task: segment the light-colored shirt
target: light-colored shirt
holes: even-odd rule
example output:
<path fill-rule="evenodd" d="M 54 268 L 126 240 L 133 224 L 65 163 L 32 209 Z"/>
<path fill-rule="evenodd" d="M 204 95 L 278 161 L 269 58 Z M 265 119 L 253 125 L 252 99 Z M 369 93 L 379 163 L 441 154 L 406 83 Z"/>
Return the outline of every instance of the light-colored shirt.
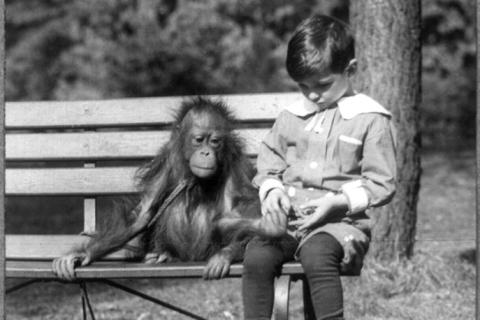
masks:
<path fill-rule="evenodd" d="M 289 186 L 306 189 L 313 188 L 336 192 L 344 192 L 349 202 L 349 214 L 362 212 L 371 207 L 381 206 L 389 201 L 394 195 L 396 169 L 394 136 L 391 123 L 391 114 L 377 102 L 364 94 L 357 94 L 340 99 L 331 109 L 319 110 L 317 106 L 304 99 L 301 103 L 290 106 L 279 115 L 272 128 L 261 144 L 257 161 L 258 173 L 252 182 L 260 189 L 261 200 L 273 188 L 281 188 L 288 191 Z"/>

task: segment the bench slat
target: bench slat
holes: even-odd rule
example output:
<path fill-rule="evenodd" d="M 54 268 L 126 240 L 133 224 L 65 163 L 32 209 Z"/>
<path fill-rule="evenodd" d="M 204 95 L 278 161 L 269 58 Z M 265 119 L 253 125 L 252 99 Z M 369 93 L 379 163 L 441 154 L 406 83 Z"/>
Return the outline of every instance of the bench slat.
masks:
<path fill-rule="evenodd" d="M 97 160 L 120 159 L 142 159 L 153 157 L 161 146 L 167 142 L 170 136 L 170 131 L 126 131 L 122 132 L 94 132 L 27 134 L 6 134 L 6 158 L 11 161 L 56 160 Z M 248 155 L 255 155 L 262 139 L 269 129 L 240 129 L 236 132 L 243 138 L 247 146 L 246 151 Z"/>
<path fill-rule="evenodd" d="M 6 195 L 108 195 L 130 193 L 135 192 L 134 183 L 134 177 L 137 167 L 115 167 L 113 168 L 71 168 L 27 169 L 7 169 L 5 174 L 6 176 Z"/>
<path fill-rule="evenodd" d="M 142 263 L 126 262 L 96 262 L 91 265 L 86 267 L 76 269 L 76 276 L 81 279 L 116 278 L 185 278 L 202 277 L 205 262 L 179 263 L 173 263 L 150 265 Z M 6 276 L 9 278 L 31 278 L 56 279 L 51 269 L 51 261 L 6 261 Z M 290 262 L 283 265 L 282 274 L 287 275 L 303 275 L 303 269 L 299 262 Z M 243 264 L 233 264 L 230 269 L 229 277 L 241 277 L 243 270 Z"/>
<path fill-rule="evenodd" d="M 147 98 L 89 101 L 54 101 L 32 102 L 6 102 L 6 129 L 49 128 L 61 128 L 98 127 L 144 125 L 164 125 L 172 122 L 174 112 L 184 97 L 164 97 L 160 98 Z M 233 95 L 221 96 L 229 105 L 237 119 L 241 121 L 248 120 L 257 121 L 272 121 L 284 107 L 301 99 L 301 95 L 297 93 L 269 93 L 265 94 Z"/>
<path fill-rule="evenodd" d="M 33 260 L 51 260 L 66 253 L 74 247 L 79 246 L 87 241 L 89 237 L 77 235 L 6 235 L 6 259 Z M 122 249 L 109 255 L 104 259 L 111 259 L 116 260 L 125 258 L 125 253 Z"/>

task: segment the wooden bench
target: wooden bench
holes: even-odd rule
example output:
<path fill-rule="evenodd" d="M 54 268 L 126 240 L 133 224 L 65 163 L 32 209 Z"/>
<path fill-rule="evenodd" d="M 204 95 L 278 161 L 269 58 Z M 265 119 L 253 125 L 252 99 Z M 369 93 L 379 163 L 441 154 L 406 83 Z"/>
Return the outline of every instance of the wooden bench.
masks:
<path fill-rule="evenodd" d="M 18 102 L 6 104 L 6 157 L 7 161 L 6 180 L 6 196 L 81 196 L 83 200 L 84 231 L 89 232 L 95 229 L 97 218 L 97 197 L 127 194 L 135 191 L 132 178 L 139 163 L 152 157 L 169 136 L 169 126 L 182 97 L 165 97 L 95 101 L 55 102 Z M 6 290 L 10 293 L 36 281 L 57 280 L 51 269 L 51 260 L 69 250 L 73 245 L 86 240 L 83 235 L 33 234 L 6 234 L 6 277 L 30 279 Z M 121 250 L 87 267 L 77 269 L 77 276 L 84 291 L 83 308 L 85 318 L 89 307 L 90 317 L 94 317 L 85 287 L 85 281 L 99 281 L 139 296 L 197 319 L 202 317 L 124 286 L 111 280 L 122 278 L 198 278 L 202 276 L 203 263 L 190 263 L 151 265 L 124 261 Z M 273 123 L 273 120 L 284 106 L 299 98 L 295 93 L 231 95 L 221 97 L 232 109 L 239 121 L 237 130 L 247 143 L 247 151 L 252 160 L 256 157 L 259 143 Z M 288 319 L 289 283 L 293 280 L 304 280 L 302 267 L 298 262 L 286 263 L 276 284 L 274 319 Z M 242 273 L 242 264 L 236 264 L 231 267 L 229 277 L 240 277 Z M 305 319 L 313 319 L 309 300 L 305 299 Z M 70 212 L 64 212 L 66 220 Z"/>

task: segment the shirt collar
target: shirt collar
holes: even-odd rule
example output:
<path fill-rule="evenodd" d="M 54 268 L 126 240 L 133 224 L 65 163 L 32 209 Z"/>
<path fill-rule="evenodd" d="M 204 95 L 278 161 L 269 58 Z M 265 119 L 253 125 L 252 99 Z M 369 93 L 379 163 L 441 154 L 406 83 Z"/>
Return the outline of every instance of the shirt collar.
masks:
<path fill-rule="evenodd" d="M 342 98 L 337 102 L 338 108 L 342 118 L 349 120 L 360 114 L 369 113 L 379 113 L 388 116 L 392 114 L 376 101 L 365 94 L 358 93 L 354 95 Z M 298 100 L 287 106 L 286 110 L 298 116 L 303 117 L 314 113 L 320 111 L 316 104 L 307 99 L 302 95 L 300 95 Z"/>

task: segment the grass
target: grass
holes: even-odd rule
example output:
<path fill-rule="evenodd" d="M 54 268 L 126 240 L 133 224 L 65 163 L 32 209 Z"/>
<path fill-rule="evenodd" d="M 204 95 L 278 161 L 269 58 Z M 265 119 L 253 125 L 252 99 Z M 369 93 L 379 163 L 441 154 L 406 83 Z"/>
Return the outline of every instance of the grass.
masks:
<path fill-rule="evenodd" d="M 427 152 L 422 158 L 423 174 L 418 209 L 417 238 L 415 255 L 411 260 L 382 263 L 368 260 L 361 276 L 344 278 L 345 306 L 346 319 L 369 320 L 389 320 L 406 319 L 417 320 L 436 319 L 440 320 L 465 319 L 474 319 L 475 295 L 475 267 L 474 263 L 475 229 L 475 155 L 473 151 L 452 152 Z M 242 315 L 240 279 L 227 279 L 210 283 L 200 280 L 155 280 L 123 281 L 121 282 L 175 304 L 181 304 L 187 309 L 200 314 L 209 319 L 241 319 Z M 7 319 L 81 319 L 79 286 L 54 283 L 32 285 L 8 296 L 6 303 Z M 102 285 L 91 284 L 90 297 L 98 319 L 136 319 L 140 320 L 161 319 L 189 319 L 148 302 L 119 291 L 107 289 Z M 301 284 L 293 283 L 290 310 L 292 319 L 302 319 Z"/>

